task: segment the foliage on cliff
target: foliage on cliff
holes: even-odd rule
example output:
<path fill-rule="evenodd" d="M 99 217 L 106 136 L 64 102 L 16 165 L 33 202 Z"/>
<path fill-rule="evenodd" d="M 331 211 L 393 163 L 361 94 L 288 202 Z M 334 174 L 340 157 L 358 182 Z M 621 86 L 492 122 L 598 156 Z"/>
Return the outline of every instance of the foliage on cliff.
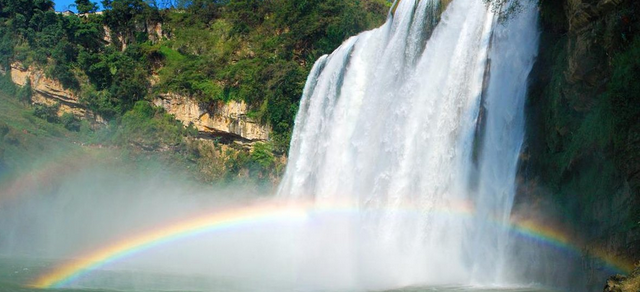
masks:
<path fill-rule="evenodd" d="M 77 91 L 86 105 L 106 118 L 118 120 L 140 100 L 149 99 L 159 92 L 176 92 L 193 96 L 203 103 L 219 100 L 244 100 L 253 108 L 252 117 L 272 126 L 274 144 L 279 152 L 286 151 L 298 101 L 307 74 L 314 60 L 321 55 L 332 51 L 349 36 L 378 25 L 384 20 L 389 3 L 383 0 L 343 1 L 250 0 L 232 1 L 199 0 L 163 3 L 172 7 L 159 9 L 157 3 L 139 0 L 104 0 L 101 5 L 106 9 L 100 14 L 70 15 L 64 16 L 53 11 L 51 0 L 0 0 L 0 66 L 6 70 L 13 61 L 45 68 L 48 75 L 61 81 L 66 88 Z M 95 7 L 91 1 L 78 0 L 76 7 L 83 12 L 93 12 Z"/>
<path fill-rule="evenodd" d="M 624 1 L 617 7 L 596 11 L 590 22 L 580 22 L 574 17 L 582 15 L 578 4 L 574 8 L 564 1 L 542 1 L 541 12 L 543 30 L 539 61 L 534 72 L 536 79 L 531 90 L 529 103 L 528 156 L 532 158 L 525 165 L 527 175 L 550 194 L 555 204 L 563 209 L 562 216 L 589 242 L 603 246 L 632 259 L 640 259 L 640 123 L 640 16 L 640 3 L 636 1 Z"/>
<path fill-rule="evenodd" d="M 204 176 L 205 181 L 245 178 L 274 181 L 282 170 L 283 162 L 276 157 L 287 149 L 299 100 L 306 76 L 316 58 L 333 50 L 349 36 L 381 24 L 386 17 L 389 4 L 386 0 L 340 1 L 254 0 L 223 1 L 207 0 L 156 2 L 137 0 L 105 0 L 101 2 L 104 11 L 96 13 L 96 4 L 88 0 L 76 0 L 76 7 L 82 15 L 55 13 L 52 0 L 0 0 L 0 91 L 15 98 L 25 108 L 19 110 L 39 125 L 48 122 L 51 126 L 35 128 L 50 130 L 63 136 L 75 137 L 85 145 L 103 145 L 135 151 L 148 150 L 165 153 L 180 164 Z M 234 100 L 247 102 L 251 110 L 248 116 L 272 127 L 271 141 L 253 146 L 251 151 L 241 145 L 222 145 L 213 137 L 203 141 L 195 128 L 184 126 L 161 109 L 151 106 L 150 100 L 166 91 L 194 97 L 206 108 L 209 103 Z M 21 87 L 13 85 L 9 74 L 12 65 L 16 63 L 23 68 L 34 68 L 61 82 L 64 88 L 73 91 L 87 108 L 107 119 L 108 125 L 98 130 L 70 114 L 58 116 L 59 105 L 31 104 L 31 83 Z M 28 137 L 32 135 L 11 130 L 7 137 Z M 1 149 L 21 149 L 10 145 Z M 0 159 L 0 164 L 7 162 L 6 156 Z M 7 121 L 17 117 L 6 115 Z"/>

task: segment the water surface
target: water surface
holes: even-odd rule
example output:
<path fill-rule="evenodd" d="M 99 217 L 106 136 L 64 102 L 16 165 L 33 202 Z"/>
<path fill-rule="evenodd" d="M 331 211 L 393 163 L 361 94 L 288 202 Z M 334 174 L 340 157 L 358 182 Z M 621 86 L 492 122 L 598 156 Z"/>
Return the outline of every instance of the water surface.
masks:
<path fill-rule="evenodd" d="M 70 292 L 112 292 L 116 291 L 125 292 L 167 291 L 238 292 L 292 291 L 285 289 L 280 289 L 276 287 L 260 286 L 256 283 L 248 283 L 244 285 L 221 279 L 213 280 L 207 277 L 188 275 L 155 274 L 141 271 L 97 271 L 80 281 L 77 288 L 52 289 L 45 290 L 29 287 L 29 283 L 39 275 L 51 268 L 52 262 L 43 260 L 24 258 L 0 257 L 0 292 L 24 292 L 47 291 Z M 533 287 L 511 288 L 486 288 L 451 286 L 439 286 L 437 287 L 409 287 L 383 291 L 381 292 L 429 292 L 433 291 L 452 292 L 546 292 L 554 291 Z M 81 288 L 82 282 L 89 287 L 110 287 L 108 288 Z M 320 291 L 312 290 L 316 292 L 353 292 L 351 291 Z"/>

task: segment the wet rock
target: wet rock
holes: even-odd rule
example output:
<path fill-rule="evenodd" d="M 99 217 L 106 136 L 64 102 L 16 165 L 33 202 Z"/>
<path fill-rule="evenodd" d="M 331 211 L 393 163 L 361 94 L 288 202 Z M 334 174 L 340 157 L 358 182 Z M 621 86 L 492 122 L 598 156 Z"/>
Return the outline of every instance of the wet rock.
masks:
<path fill-rule="evenodd" d="M 604 289 L 604 292 L 623 292 L 622 285 L 622 284 L 627 278 L 626 276 L 618 275 L 614 275 L 616 276 L 611 276 L 607 281 L 606 285 Z"/>
<path fill-rule="evenodd" d="M 568 5 L 567 15 L 570 25 L 570 31 L 577 32 L 582 30 L 587 27 L 597 19 L 614 8 L 626 1 L 627 0 L 603 0 L 599 1 L 579 0 L 570 0 L 566 2 Z"/>
<path fill-rule="evenodd" d="M 640 265 L 637 265 L 633 272 L 629 276 L 617 275 L 612 276 L 608 279 L 603 291 L 606 292 L 636 292 L 640 291 Z"/>

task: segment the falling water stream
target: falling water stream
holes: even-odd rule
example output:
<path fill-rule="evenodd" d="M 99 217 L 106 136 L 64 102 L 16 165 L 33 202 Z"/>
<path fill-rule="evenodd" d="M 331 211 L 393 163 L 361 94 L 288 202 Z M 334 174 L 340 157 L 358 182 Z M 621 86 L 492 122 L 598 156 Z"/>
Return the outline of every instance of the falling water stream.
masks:
<path fill-rule="evenodd" d="M 521 0 L 515 14 L 505 18 L 481 0 L 453 0 L 445 8 L 440 0 L 396 0 L 385 25 L 346 40 L 336 51 L 317 60 L 306 82 L 292 138 L 287 168 L 276 197 L 289 202 L 309 202 L 318 209 L 306 215 L 304 222 L 259 222 L 255 228 L 227 230 L 224 236 L 200 234 L 197 241 L 177 241 L 172 247 L 156 248 L 129 259 L 92 269 L 90 275 L 60 282 L 63 288 L 109 288 L 124 291 L 172 290 L 225 291 L 495 291 L 535 291 L 494 288 L 522 285 L 508 276 L 510 271 L 508 222 L 514 198 L 516 169 L 524 136 L 524 106 L 528 78 L 538 50 L 537 4 L 533 1 Z M 84 246 L 96 246 L 135 222 L 164 222 L 163 215 L 179 209 L 175 216 L 205 208 L 188 197 L 161 195 L 162 189 L 147 191 L 154 196 L 131 197 L 133 186 L 123 188 L 122 203 L 108 201 L 115 196 L 91 197 L 84 188 L 77 197 L 63 186 L 60 197 L 24 203 L 26 207 L 5 207 L 0 226 L 14 230 L 11 240 L 0 241 L 0 253 L 38 253 L 54 259 L 73 256 L 68 251 Z M 34 280 L 28 269 L 0 257 L 0 291 L 27 291 L 17 286 L 3 286 L 8 276 Z M 176 271 L 187 274 L 206 271 L 206 276 L 185 285 L 168 275 Z M 161 271 L 163 276 L 134 282 L 129 270 L 144 271 Z M 222 286 L 216 277 L 230 275 L 246 286 Z M 261 283 L 273 280 L 283 287 L 271 289 Z M 92 206 L 96 211 L 83 211 L 82 206 Z M 510 0 L 500 9 L 509 10 Z M 99 215 L 109 219 L 87 219 Z M 150 206 L 162 206 L 151 212 Z M 24 216 L 32 211 L 38 216 Z M 116 225 L 120 217 L 125 224 Z"/>
<path fill-rule="evenodd" d="M 296 121 L 287 169 L 278 194 L 283 197 L 310 199 L 319 204 L 345 203 L 360 212 L 358 227 L 371 231 L 364 238 L 349 239 L 360 249 L 363 241 L 381 253 L 389 252 L 389 266 L 405 267 L 397 276 L 411 282 L 502 283 L 508 239 L 503 227 L 508 222 L 514 198 L 516 167 L 524 135 L 524 105 L 528 77 L 536 57 L 538 45 L 537 10 L 534 1 L 524 1 L 517 15 L 502 19 L 481 1 L 458 0 L 451 3 L 440 16 L 441 0 L 403 0 L 396 3 L 388 20 L 382 27 L 351 38 L 333 53 L 318 59 L 307 80 Z M 355 259 L 355 268 L 361 272 L 372 266 L 361 259 Z M 461 216 L 460 205 L 472 209 L 473 216 Z M 424 216 L 406 216 L 407 205 Z"/>

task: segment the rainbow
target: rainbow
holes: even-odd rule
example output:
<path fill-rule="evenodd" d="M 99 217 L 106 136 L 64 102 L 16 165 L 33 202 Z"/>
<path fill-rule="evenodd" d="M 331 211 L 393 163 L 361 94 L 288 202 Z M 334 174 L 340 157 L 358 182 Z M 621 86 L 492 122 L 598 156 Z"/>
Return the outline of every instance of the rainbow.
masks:
<path fill-rule="evenodd" d="M 315 214 L 338 213 L 357 214 L 358 211 L 348 204 L 333 204 L 321 205 L 305 203 L 297 203 L 279 204 L 271 202 L 257 206 L 249 206 L 227 211 L 204 215 L 167 226 L 125 239 L 114 244 L 106 246 L 78 259 L 56 267 L 35 280 L 30 286 L 41 289 L 65 287 L 80 277 L 104 266 L 140 252 L 188 237 L 206 233 L 270 222 L 302 222 Z M 570 238 L 565 233 L 551 227 L 531 221 L 519 221 L 503 227 L 516 235 L 546 245 L 578 255 L 583 253 L 577 246 L 572 244 Z M 629 273 L 633 268 L 632 264 L 613 257 L 603 250 L 591 250 L 588 255 L 601 259 L 609 269 L 621 273 Z M 455 216 L 472 217 L 474 213 L 472 205 L 463 203 L 433 208 L 431 212 L 442 213 Z"/>
<path fill-rule="evenodd" d="M 13 173 L 0 177 L 0 205 L 10 200 L 18 197 L 21 192 L 38 185 L 47 185 L 56 182 L 59 178 L 59 173 L 74 173 L 80 170 L 82 166 L 87 164 L 88 159 L 88 155 L 78 150 L 74 151 L 64 152 L 53 156 L 48 159 L 34 163 L 15 176 Z"/>
<path fill-rule="evenodd" d="M 76 146 L 72 149 L 67 151 L 61 151 L 51 154 L 47 154 L 46 158 L 40 157 L 37 159 L 29 158 L 24 169 L 11 170 L 0 177 L 0 206 L 10 202 L 18 198 L 26 191 L 34 189 L 34 187 L 52 185 L 56 184 L 65 178 L 62 174 L 66 175 L 79 173 L 87 168 L 87 165 L 93 165 L 98 160 L 103 161 L 103 157 L 111 157 L 112 153 L 101 153 L 97 151 L 96 147 L 90 146 Z"/>
<path fill-rule="evenodd" d="M 289 206 L 285 208 L 275 205 L 267 206 L 251 206 L 234 210 L 202 216 L 135 236 L 105 247 L 83 257 L 59 267 L 37 279 L 31 286 L 42 289 L 62 287 L 84 274 L 118 260 L 145 250 L 187 237 L 220 230 L 255 224 L 267 221 L 287 221 L 304 219 L 307 214 L 304 208 L 297 206 Z"/>
<path fill-rule="evenodd" d="M 566 233 L 551 227 L 551 225 L 543 224 L 529 220 L 522 221 L 513 221 L 509 227 L 512 234 L 534 241 L 541 245 L 549 246 L 569 253 L 577 257 L 585 255 L 602 261 L 605 266 L 614 273 L 629 274 L 635 267 L 635 263 L 617 257 L 606 250 L 595 247 L 581 247 L 573 243 L 572 239 Z"/>

